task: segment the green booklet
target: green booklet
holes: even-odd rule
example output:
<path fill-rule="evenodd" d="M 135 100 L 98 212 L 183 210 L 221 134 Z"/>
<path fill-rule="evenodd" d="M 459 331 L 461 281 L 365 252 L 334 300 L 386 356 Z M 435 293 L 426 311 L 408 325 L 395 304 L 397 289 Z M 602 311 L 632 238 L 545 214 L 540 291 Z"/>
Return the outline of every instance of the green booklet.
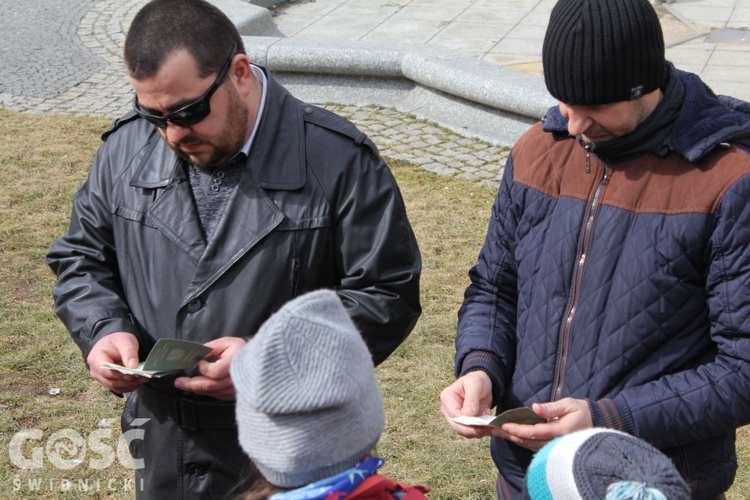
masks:
<path fill-rule="evenodd" d="M 508 410 L 498 415 L 464 416 L 464 415 L 452 418 L 452 420 L 460 424 L 470 426 L 485 426 L 500 427 L 506 423 L 532 424 L 543 423 L 547 421 L 535 413 L 528 407 L 521 407 Z"/>
<path fill-rule="evenodd" d="M 151 378 L 156 378 L 177 373 L 184 370 L 194 368 L 213 349 L 202 344 L 186 340 L 162 338 L 158 340 L 144 362 L 140 363 L 138 367 L 134 369 L 111 363 L 105 363 L 103 367 L 126 374 Z"/>

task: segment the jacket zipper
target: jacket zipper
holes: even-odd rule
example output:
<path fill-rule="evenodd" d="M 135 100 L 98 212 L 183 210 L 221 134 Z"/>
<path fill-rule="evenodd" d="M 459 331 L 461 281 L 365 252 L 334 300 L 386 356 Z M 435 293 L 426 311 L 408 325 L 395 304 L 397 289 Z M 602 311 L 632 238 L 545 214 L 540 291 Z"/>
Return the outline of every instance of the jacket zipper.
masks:
<path fill-rule="evenodd" d="M 591 238 L 602 195 L 609 178 L 609 169 L 605 163 L 603 176 L 597 187 L 588 209 L 575 266 L 573 272 L 573 277 L 569 303 L 564 316 L 564 320 L 559 333 L 559 344 L 554 381 L 550 401 L 561 400 L 569 348 L 572 332 L 572 327 L 578 307 L 580 296 L 580 290 L 589 249 L 591 244 Z M 590 145 L 586 145 L 586 172 L 590 173 Z"/>

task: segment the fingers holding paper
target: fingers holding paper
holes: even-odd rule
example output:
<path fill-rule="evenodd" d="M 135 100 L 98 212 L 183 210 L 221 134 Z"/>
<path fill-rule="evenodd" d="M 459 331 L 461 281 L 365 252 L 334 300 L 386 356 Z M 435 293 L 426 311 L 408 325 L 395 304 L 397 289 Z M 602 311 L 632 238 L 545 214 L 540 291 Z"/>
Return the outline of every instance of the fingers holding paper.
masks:
<path fill-rule="evenodd" d="M 504 435 L 496 434 L 497 436 L 511 441 L 518 445 L 536 452 L 554 438 L 582 429 L 593 427 L 593 423 L 587 400 L 565 398 L 558 401 L 546 403 L 533 403 L 532 410 L 548 422 L 531 425 L 512 423 L 503 424 L 501 430 Z"/>
<path fill-rule="evenodd" d="M 495 416 L 491 416 L 492 393 L 491 380 L 486 373 L 479 371 L 469 373 L 458 379 L 441 393 L 441 411 L 452 429 L 460 435 L 467 437 L 476 437 L 493 436 L 511 441 L 518 445 L 536 452 L 554 438 L 577 430 L 594 427 L 587 400 L 569 398 L 547 403 L 534 403 L 531 408 L 515 408 Z"/>
<path fill-rule="evenodd" d="M 132 333 L 124 332 L 114 332 L 97 341 L 87 356 L 87 362 L 91 376 L 104 387 L 118 394 L 131 392 L 147 381 L 147 379 L 121 373 L 104 367 L 107 363 L 117 364 L 131 368 L 137 368 L 139 361 L 138 354 L 139 344 L 137 338 Z"/>
<path fill-rule="evenodd" d="M 475 416 L 491 414 L 492 396 L 492 383 L 490 378 L 484 371 L 472 371 L 459 378 L 452 384 L 443 390 L 440 396 L 441 400 L 441 412 L 446 419 L 450 427 L 461 436 L 472 438 L 488 436 L 492 434 L 491 428 L 482 426 L 477 427 L 462 425 L 451 419 L 460 416 Z"/>
<path fill-rule="evenodd" d="M 174 384 L 177 389 L 188 391 L 222 400 L 234 400 L 236 395 L 229 371 L 232 358 L 247 342 L 241 337 L 222 337 L 204 344 L 214 350 L 206 356 L 210 361 L 201 361 L 198 366 L 200 375 L 192 377 L 177 377 Z"/>

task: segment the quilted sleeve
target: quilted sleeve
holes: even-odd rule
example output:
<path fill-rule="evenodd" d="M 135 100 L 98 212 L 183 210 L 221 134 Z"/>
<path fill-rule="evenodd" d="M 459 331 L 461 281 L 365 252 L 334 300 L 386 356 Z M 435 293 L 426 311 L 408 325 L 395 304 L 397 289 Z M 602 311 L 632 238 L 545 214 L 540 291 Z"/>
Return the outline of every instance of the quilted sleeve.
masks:
<path fill-rule="evenodd" d="M 516 222 L 512 205 L 513 171 L 511 154 L 507 161 L 501 186 L 493 206 L 485 241 L 476 265 L 469 272 L 471 282 L 465 292 L 464 301 L 459 311 L 456 344 L 455 372 L 457 376 L 478 369 L 486 371 L 492 379 L 495 402 L 502 396 L 505 382 L 510 379 L 510 374 L 515 363 L 515 345 L 517 290 L 517 276 L 513 253 L 513 244 Z"/>
<path fill-rule="evenodd" d="M 668 375 L 645 385 L 625 389 L 614 398 L 590 403 L 595 425 L 621 428 L 646 440 L 661 448 L 682 445 L 706 439 L 750 423 L 750 244 L 750 173 L 740 178 L 722 197 L 715 212 L 715 225 L 706 250 L 706 281 L 711 339 L 716 347 L 716 354 L 692 369 Z"/>

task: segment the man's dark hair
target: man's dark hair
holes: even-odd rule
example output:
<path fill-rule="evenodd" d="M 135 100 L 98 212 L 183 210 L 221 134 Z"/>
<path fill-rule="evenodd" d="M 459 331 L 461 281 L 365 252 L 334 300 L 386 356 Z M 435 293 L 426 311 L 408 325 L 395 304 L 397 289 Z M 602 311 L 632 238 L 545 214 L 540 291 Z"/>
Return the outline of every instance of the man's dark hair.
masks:
<path fill-rule="evenodd" d="M 196 61 L 200 77 L 205 77 L 218 72 L 236 45 L 235 53 L 245 53 L 243 42 L 237 29 L 224 13 L 213 5 L 203 0 L 152 0 L 139 11 L 134 18 L 126 37 L 124 51 L 124 60 L 130 76 L 137 81 L 154 77 L 168 57 L 179 49 L 186 49 Z"/>

